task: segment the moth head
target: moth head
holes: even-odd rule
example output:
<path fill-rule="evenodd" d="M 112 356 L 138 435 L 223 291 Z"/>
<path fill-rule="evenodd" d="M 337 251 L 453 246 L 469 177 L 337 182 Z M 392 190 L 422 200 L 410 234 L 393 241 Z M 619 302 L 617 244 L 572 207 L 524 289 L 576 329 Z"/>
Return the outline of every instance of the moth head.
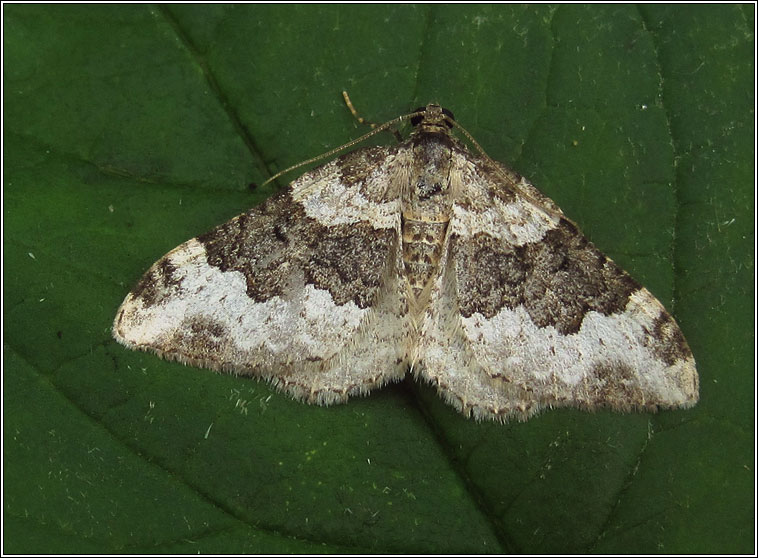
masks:
<path fill-rule="evenodd" d="M 412 125 L 419 131 L 438 131 L 452 128 L 455 120 L 453 113 L 437 104 L 431 103 L 425 106 L 419 107 L 413 111 L 413 115 L 410 120 Z"/>

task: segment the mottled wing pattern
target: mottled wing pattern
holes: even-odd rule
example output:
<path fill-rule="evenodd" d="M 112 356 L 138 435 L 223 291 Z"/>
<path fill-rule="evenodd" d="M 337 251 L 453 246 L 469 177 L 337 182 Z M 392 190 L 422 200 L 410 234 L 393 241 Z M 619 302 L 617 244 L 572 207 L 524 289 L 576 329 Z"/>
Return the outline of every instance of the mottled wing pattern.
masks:
<path fill-rule="evenodd" d="M 655 298 L 589 242 L 555 204 L 524 179 L 484 157 L 454 151 L 454 169 L 450 179 L 458 184 L 438 278 L 421 328 L 422 336 L 416 357 L 422 363 L 417 372 L 434 383 L 449 402 L 465 413 L 481 418 L 526 418 L 546 407 L 571 406 L 587 409 L 606 407 L 622 411 L 694 405 L 698 397 L 698 379 L 692 354 L 677 324 Z"/>
<path fill-rule="evenodd" d="M 606 407 L 620 411 L 692 406 L 698 400 L 698 380 L 693 356 L 678 326 L 656 298 L 595 248 L 557 206 L 527 181 L 484 155 L 473 155 L 449 133 L 455 122 L 439 105 L 430 104 L 408 116 L 416 129 L 399 146 L 359 149 L 301 176 L 284 192 L 206 234 L 182 244 L 153 265 L 120 307 L 113 326 L 114 337 L 124 345 L 188 364 L 264 378 L 299 399 L 320 404 L 336 403 L 403 376 L 410 364 L 413 373 L 432 382 L 448 402 L 467 415 L 479 418 L 526 419 L 545 407 L 570 406 L 587 409 Z"/>
<path fill-rule="evenodd" d="M 224 224 L 177 247 L 153 265 L 123 303 L 116 316 L 113 329 L 116 339 L 130 348 L 148 350 L 186 364 L 268 378 L 274 385 L 300 399 L 323 404 L 338 402 L 405 375 L 410 342 L 405 289 L 400 286 L 401 269 L 399 193 L 392 180 L 398 147 L 358 149 L 300 177 L 285 191 Z"/>

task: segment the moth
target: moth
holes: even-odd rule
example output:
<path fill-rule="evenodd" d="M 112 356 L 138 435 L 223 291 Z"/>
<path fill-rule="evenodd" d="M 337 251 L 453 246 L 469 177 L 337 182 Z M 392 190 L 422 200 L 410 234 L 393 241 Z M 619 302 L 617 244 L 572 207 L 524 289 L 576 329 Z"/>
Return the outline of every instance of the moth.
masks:
<path fill-rule="evenodd" d="M 298 400 L 324 405 L 341 403 L 408 374 L 433 384 L 443 399 L 465 415 L 478 419 L 525 420 L 544 408 L 568 406 L 589 410 L 602 407 L 620 411 L 689 407 L 698 401 L 698 376 L 693 356 L 679 327 L 659 301 L 586 239 L 558 206 L 523 177 L 488 157 L 446 109 L 431 103 L 382 126 L 410 119 L 414 130 L 397 145 L 358 148 L 306 173 L 264 203 L 177 247 L 156 262 L 126 297 L 114 318 L 113 335 L 121 344 L 193 366 L 263 378 Z M 458 128 L 477 149 L 471 152 L 452 132 Z"/>

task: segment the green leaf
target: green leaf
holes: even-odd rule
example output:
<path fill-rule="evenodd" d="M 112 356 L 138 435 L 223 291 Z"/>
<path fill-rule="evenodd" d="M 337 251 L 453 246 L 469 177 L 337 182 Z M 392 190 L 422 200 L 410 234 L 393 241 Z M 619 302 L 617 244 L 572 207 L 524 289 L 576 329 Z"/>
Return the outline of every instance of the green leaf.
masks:
<path fill-rule="evenodd" d="M 741 6 L 289 5 L 15 5 L 4 5 L 4 549 L 7 553 L 301 552 L 456 553 L 751 553 L 754 540 L 753 107 L 754 6 Z M 247 189 L 275 172 L 363 134 L 340 100 L 344 88 L 365 118 L 382 122 L 432 100 L 447 106 L 490 154 L 525 175 L 556 201 L 596 244 L 647 286 L 675 313 L 694 351 L 701 377 L 701 402 L 693 410 L 631 415 L 554 410 L 525 423 L 495 424 L 467 421 L 439 399 L 431 388 L 404 381 L 342 406 L 323 408 L 296 403 L 260 382 L 185 367 L 126 350 L 111 339 L 109 328 L 118 304 L 147 267 L 166 251 L 266 198 L 275 188 Z"/>

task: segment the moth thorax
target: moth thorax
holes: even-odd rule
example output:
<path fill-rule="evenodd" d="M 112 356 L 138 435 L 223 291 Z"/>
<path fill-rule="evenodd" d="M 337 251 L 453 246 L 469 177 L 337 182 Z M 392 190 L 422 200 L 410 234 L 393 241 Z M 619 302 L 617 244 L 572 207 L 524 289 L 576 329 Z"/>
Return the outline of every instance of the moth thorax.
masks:
<path fill-rule="evenodd" d="M 443 134 L 425 132 L 418 135 L 415 140 L 414 153 L 416 164 L 413 168 L 411 178 L 403 194 L 402 206 L 403 257 L 405 274 L 411 293 L 419 309 L 424 306 L 430 285 L 437 274 L 444 240 L 452 210 L 451 195 L 451 153 L 449 143 L 449 137 Z"/>

